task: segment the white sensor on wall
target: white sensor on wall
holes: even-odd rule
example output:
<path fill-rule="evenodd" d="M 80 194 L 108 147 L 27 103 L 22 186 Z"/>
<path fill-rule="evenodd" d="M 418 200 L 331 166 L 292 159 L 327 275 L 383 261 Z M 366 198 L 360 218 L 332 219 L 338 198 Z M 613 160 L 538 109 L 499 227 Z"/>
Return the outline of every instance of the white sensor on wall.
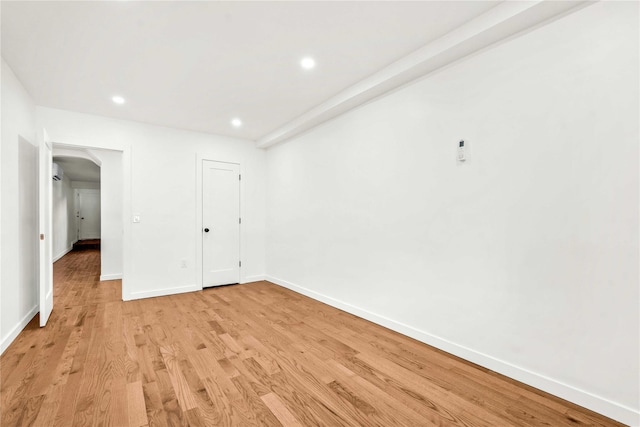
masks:
<path fill-rule="evenodd" d="M 468 141 L 462 140 L 461 138 L 457 144 L 457 160 L 460 164 L 467 161 L 467 157 Z"/>

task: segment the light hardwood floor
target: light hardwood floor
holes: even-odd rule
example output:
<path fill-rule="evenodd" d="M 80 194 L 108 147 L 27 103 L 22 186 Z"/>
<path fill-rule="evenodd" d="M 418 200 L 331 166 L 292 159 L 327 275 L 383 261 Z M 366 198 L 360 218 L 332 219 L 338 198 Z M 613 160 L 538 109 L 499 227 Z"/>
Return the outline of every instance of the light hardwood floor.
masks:
<path fill-rule="evenodd" d="M 99 250 L 70 253 L 55 264 L 55 307 L 47 328 L 37 328 L 37 316 L 1 357 L 1 426 L 242 426 L 246 425 L 289 426 L 621 426 L 609 419 L 459 359 L 411 339 L 268 282 L 216 288 L 200 292 L 126 302 L 121 301 L 120 281 L 99 282 Z"/>

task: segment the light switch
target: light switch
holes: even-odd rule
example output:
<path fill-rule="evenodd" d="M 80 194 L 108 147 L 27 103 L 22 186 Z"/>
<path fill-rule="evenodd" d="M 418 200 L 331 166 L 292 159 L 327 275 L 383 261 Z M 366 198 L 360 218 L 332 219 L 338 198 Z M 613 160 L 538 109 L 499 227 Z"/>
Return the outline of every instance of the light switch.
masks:
<path fill-rule="evenodd" d="M 140 221 L 140 215 L 138 214 L 134 214 L 133 217 L 133 223 L 139 223 Z"/>

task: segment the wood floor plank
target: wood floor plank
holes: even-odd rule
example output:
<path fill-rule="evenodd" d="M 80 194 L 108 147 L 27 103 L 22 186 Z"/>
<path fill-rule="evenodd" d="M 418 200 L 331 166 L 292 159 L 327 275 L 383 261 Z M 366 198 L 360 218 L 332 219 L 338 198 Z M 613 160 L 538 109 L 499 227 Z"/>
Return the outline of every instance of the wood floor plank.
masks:
<path fill-rule="evenodd" d="M 276 394 L 272 393 L 268 393 L 268 394 L 261 396 L 261 398 L 265 404 L 271 411 L 281 423 L 285 427 L 303 427 L 289 410 L 284 403 L 280 400 Z"/>
<path fill-rule="evenodd" d="M 62 392 L 65 388 L 65 384 L 58 384 L 50 388 L 47 393 L 34 422 L 34 425 L 45 427 L 53 426 L 55 421 L 55 417 L 59 408 L 62 397 Z"/>
<path fill-rule="evenodd" d="M 224 417 L 221 411 L 223 408 L 215 406 L 210 396 L 203 380 L 203 377 L 199 376 L 192 364 L 187 358 L 180 361 L 180 368 L 190 388 L 191 393 L 195 400 L 197 408 L 199 408 L 199 414 L 205 425 L 218 425 L 220 421 Z"/>
<path fill-rule="evenodd" d="M 38 396 L 34 396 L 28 399 L 23 405 L 19 415 L 16 421 L 16 424 L 22 426 L 33 426 L 36 419 L 40 410 L 45 397 L 43 394 Z"/>
<path fill-rule="evenodd" d="M 179 364 L 180 350 L 176 344 L 170 346 L 162 347 L 161 350 L 164 362 L 167 368 L 167 372 L 179 403 L 184 412 L 197 407 L 197 404 L 192 394 L 189 386 L 180 369 Z"/>
<path fill-rule="evenodd" d="M 106 421 L 98 418 L 94 418 L 94 426 L 107 425 L 117 426 L 120 425 L 128 425 L 129 415 L 129 408 L 127 386 L 125 377 L 118 377 L 112 384 L 110 406 L 105 409 L 109 412 L 106 417 Z"/>
<path fill-rule="evenodd" d="M 142 383 L 141 380 L 133 383 L 129 383 L 126 385 L 127 401 L 128 405 L 127 406 L 129 426 L 134 427 L 141 427 L 148 424 L 147 413 Z"/>
<path fill-rule="evenodd" d="M 145 405 L 148 424 L 151 426 L 168 426 L 167 421 L 163 409 L 163 405 L 158 385 L 156 382 L 143 383 L 143 392 L 145 401 Z"/>
<path fill-rule="evenodd" d="M 120 280 L 99 282 L 100 250 L 89 249 L 68 254 L 54 265 L 54 309 L 46 328 L 39 328 L 37 317 L 32 320 L 0 358 L 0 425 L 4 426 L 111 426 L 122 427 L 181 426 L 440 426 L 444 427 L 577 426 L 618 427 L 622 424 L 372 323 L 268 282 L 221 287 L 173 296 L 122 302 Z"/>
<path fill-rule="evenodd" d="M 54 425 L 55 427 L 70 426 L 72 423 L 77 401 L 80 386 L 82 378 L 82 373 L 78 372 L 71 373 L 65 385 L 62 395 L 61 402 L 58 407 L 58 411 L 55 416 Z"/>
<path fill-rule="evenodd" d="M 163 411 L 168 425 L 173 426 L 186 426 L 188 423 L 182 409 L 179 404 L 170 379 L 166 370 L 156 370 L 156 376 L 158 383 L 158 388 L 160 392 Z"/>
<path fill-rule="evenodd" d="M 281 424 L 260 398 L 251 385 L 243 376 L 237 376 L 232 379 L 232 381 L 243 397 L 241 400 L 235 402 L 236 405 L 241 405 L 246 413 L 250 418 L 253 425 L 274 426 L 272 427 L 281 426 Z"/>

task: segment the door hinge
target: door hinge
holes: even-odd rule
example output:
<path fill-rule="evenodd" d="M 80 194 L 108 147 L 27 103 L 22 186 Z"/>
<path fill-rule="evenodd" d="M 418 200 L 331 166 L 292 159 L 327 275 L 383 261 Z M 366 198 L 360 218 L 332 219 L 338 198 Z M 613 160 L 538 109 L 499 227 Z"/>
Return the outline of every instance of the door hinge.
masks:
<path fill-rule="evenodd" d="M 239 267 L 241 267 L 241 261 L 239 261 Z"/>
<path fill-rule="evenodd" d="M 241 174 L 239 174 L 239 180 L 241 180 Z"/>
<path fill-rule="evenodd" d="M 239 224 L 241 224 L 241 218 L 239 218 Z"/>

